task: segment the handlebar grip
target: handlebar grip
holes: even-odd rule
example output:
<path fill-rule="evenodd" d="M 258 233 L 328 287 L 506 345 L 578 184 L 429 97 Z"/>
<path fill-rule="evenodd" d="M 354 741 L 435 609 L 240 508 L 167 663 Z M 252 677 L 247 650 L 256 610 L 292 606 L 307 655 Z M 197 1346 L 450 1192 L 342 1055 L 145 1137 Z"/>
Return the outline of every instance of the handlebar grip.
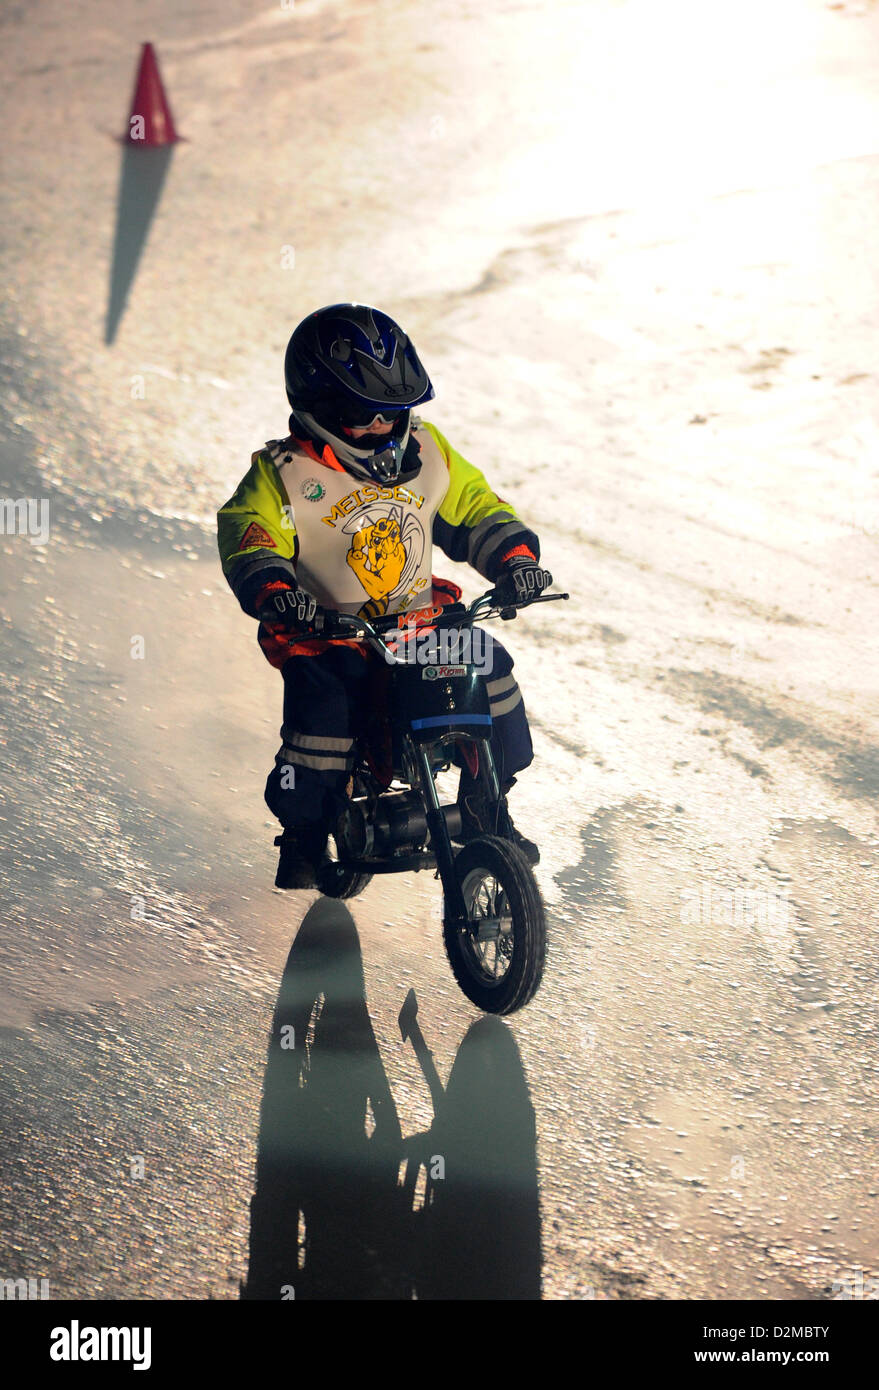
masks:
<path fill-rule="evenodd" d="M 256 616 L 260 622 L 282 627 L 303 640 L 315 640 L 343 634 L 341 619 L 350 622 L 353 616 L 340 613 L 335 610 L 318 607 L 313 619 L 309 622 L 299 622 L 294 615 L 280 613 L 273 605 L 261 607 Z"/>

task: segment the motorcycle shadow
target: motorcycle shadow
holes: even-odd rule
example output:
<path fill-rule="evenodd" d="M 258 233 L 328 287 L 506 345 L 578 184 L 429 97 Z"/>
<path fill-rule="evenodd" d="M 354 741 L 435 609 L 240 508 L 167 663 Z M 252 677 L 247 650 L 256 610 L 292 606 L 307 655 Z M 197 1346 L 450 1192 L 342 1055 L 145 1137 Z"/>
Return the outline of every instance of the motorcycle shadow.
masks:
<path fill-rule="evenodd" d="M 415 1018 L 417 1002 L 411 990 L 401 1012 L 401 1030 L 412 1040 L 432 1093 L 436 1119 L 425 1133 L 404 1138 L 367 1008 L 360 944 L 353 918 L 341 902 L 321 898 L 305 916 L 288 957 L 273 1020 L 261 1108 L 255 1192 L 252 1200 L 248 1278 L 240 1290 L 243 1299 L 538 1299 L 540 1295 L 540 1226 L 534 1113 L 515 1040 L 502 1020 L 484 1016 L 470 1027 L 458 1051 L 444 1091 Z"/>

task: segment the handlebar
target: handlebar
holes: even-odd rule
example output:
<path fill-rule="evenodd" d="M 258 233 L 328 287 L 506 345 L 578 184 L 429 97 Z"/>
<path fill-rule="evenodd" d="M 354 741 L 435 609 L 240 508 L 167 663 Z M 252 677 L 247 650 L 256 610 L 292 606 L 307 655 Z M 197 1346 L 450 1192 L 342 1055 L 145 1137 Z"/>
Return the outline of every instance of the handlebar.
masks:
<path fill-rule="evenodd" d="M 324 608 L 321 630 L 295 637 L 297 641 L 317 641 L 333 639 L 363 641 L 384 656 L 394 658 L 394 653 L 384 640 L 382 634 L 405 627 L 405 612 L 368 620 L 362 617 Z M 472 626 L 475 621 L 499 616 L 503 619 L 514 619 L 519 609 L 538 603 L 570 599 L 569 593 L 539 595 L 525 602 L 499 607 L 495 601 L 495 591 L 493 587 L 467 605 L 459 602 L 443 606 L 440 614 L 431 618 L 422 626 L 426 629 L 453 626 Z M 269 606 L 258 614 L 261 621 L 278 621 L 278 612 Z"/>

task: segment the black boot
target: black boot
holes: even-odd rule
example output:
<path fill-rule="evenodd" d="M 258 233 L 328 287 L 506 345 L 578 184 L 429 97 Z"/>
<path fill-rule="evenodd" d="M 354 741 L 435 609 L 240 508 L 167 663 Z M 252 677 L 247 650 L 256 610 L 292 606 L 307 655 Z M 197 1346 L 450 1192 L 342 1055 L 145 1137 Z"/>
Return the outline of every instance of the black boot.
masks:
<path fill-rule="evenodd" d="M 284 830 L 282 834 L 275 838 L 274 843 L 280 850 L 275 886 L 287 890 L 315 888 L 316 884 L 316 874 L 319 867 L 327 861 L 326 849 L 328 832 L 325 827 L 308 825 Z"/>
<path fill-rule="evenodd" d="M 458 804 L 461 814 L 461 833 L 456 837 L 462 844 L 482 835 L 495 835 L 508 840 L 520 850 L 531 865 L 536 865 L 540 858 L 538 846 L 520 834 L 512 822 L 507 804 L 505 792 L 513 783 L 508 784 L 501 796 L 499 803 L 491 802 L 480 784 L 473 781 L 465 771 L 459 787 Z"/>

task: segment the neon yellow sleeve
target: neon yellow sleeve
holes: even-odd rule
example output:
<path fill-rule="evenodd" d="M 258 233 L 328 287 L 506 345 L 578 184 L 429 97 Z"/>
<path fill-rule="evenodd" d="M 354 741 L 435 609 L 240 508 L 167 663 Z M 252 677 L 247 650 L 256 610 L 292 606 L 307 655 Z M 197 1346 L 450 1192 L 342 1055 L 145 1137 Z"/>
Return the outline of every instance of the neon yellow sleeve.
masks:
<path fill-rule="evenodd" d="M 218 512 L 218 543 L 223 573 L 245 611 L 252 611 L 251 602 L 254 594 L 267 583 L 282 578 L 295 585 L 295 561 L 298 545 L 292 511 L 274 464 L 261 451 L 253 455 L 251 467 L 230 499 Z"/>
<path fill-rule="evenodd" d="M 494 580 L 504 555 L 517 546 L 525 546 L 539 559 L 539 540 L 518 517 L 513 507 L 494 492 L 481 472 L 453 447 L 437 427 L 426 421 L 421 421 L 442 452 L 449 469 L 449 487 L 434 520 L 433 540 L 451 560 L 468 562 L 485 577 Z"/>

